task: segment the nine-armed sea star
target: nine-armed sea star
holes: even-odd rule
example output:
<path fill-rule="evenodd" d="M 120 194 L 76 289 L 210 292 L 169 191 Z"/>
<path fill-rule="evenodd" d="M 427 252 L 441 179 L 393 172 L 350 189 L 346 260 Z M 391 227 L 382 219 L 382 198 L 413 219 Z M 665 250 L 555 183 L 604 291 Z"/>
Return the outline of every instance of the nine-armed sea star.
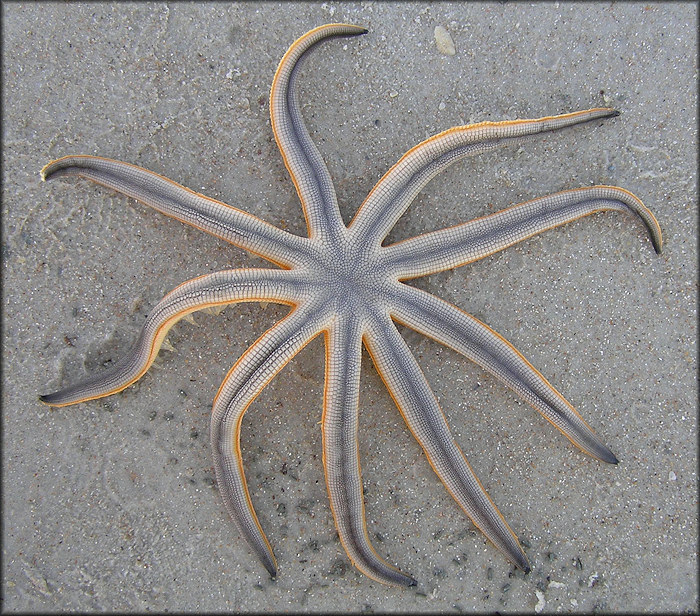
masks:
<path fill-rule="evenodd" d="M 363 342 L 405 420 L 438 476 L 475 525 L 517 566 L 527 572 L 529 563 L 516 537 L 482 487 L 453 438 L 436 399 L 421 370 L 393 322 L 401 323 L 459 352 L 489 371 L 522 397 L 586 453 L 611 464 L 618 460 L 574 409 L 512 345 L 487 326 L 455 306 L 403 282 L 478 260 L 545 230 L 602 210 L 632 212 L 644 221 L 657 253 L 662 249 L 661 231 L 652 213 L 630 192 L 605 185 L 571 190 L 536 199 L 472 221 L 385 246 L 381 242 L 425 185 L 455 161 L 536 134 L 618 114 L 614 109 L 600 108 L 533 120 L 487 122 L 449 129 L 412 148 L 379 180 L 348 225 L 342 221 L 330 175 L 303 122 L 297 91 L 300 62 L 315 45 L 327 38 L 364 34 L 366 29 L 341 23 L 318 27 L 294 42 L 282 59 L 274 78 L 269 100 L 272 130 L 300 199 L 309 233 L 305 238 L 281 230 L 245 212 L 192 191 L 150 171 L 126 163 L 93 156 L 65 156 L 42 169 L 43 179 L 65 176 L 85 177 L 269 260 L 280 268 L 227 270 L 195 278 L 177 287 L 154 307 L 133 350 L 109 370 L 41 399 L 46 405 L 63 406 L 111 395 L 131 385 L 148 370 L 173 323 L 196 310 L 244 301 L 269 301 L 291 305 L 290 313 L 264 333 L 234 364 L 215 397 L 211 421 L 211 441 L 218 484 L 227 508 L 244 537 L 273 578 L 278 570 L 272 550 L 255 515 L 244 478 L 239 439 L 243 414 L 267 383 L 312 339 L 323 332 L 326 346 L 325 392 L 322 423 L 323 461 L 330 502 L 341 542 L 354 565 L 370 577 L 387 584 L 414 585 L 415 581 L 380 558 L 371 546 L 366 529 L 357 440 L 359 380 Z"/>

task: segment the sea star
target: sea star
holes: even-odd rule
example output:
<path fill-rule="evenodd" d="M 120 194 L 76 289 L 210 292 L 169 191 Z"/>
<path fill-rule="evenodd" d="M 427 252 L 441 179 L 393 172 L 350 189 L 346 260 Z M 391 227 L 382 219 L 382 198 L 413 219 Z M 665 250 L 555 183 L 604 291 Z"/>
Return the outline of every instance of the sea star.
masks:
<path fill-rule="evenodd" d="M 537 133 L 618 114 L 614 109 L 599 108 L 533 120 L 490 122 L 452 128 L 430 138 L 408 151 L 376 184 L 348 226 L 342 221 L 330 175 L 302 120 L 297 88 L 301 60 L 324 38 L 365 34 L 366 29 L 342 23 L 316 27 L 293 43 L 280 62 L 269 94 L 272 131 L 298 193 L 307 223 L 308 238 L 288 233 L 240 210 L 194 192 L 159 175 L 126 163 L 93 156 L 65 156 L 42 169 L 42 179 L 75 175 L 92 180 L 273 262 L 282 269 L 242 269 L 222 271 L 186 281 L 163 298 L 152 310 L 133 350 L 109 370 L 41 399 L 46 405 L 63 406 L 111 395 L 136 382 L 151 366 L 171 325 L 191 312 L 242 301 L 269 301 L 291 305 L 288 315 L 269 329 L 240 357 L 221 385 L 212 406 L 211 439 L 217 481 L 227 509 L 271 576 L 276 576 L 276 561 L 252 507 L 244 475 L 240 447 L 241 422 L 245 411 L 270 380 L 312 339 L 323 332 L 326 346 L 325 392 L 322 423 L 323 461 L 329 497 L 340 540 L 354 565 L 370 577 L 387 584 L 414 585 L 415 580 L 382 560 L 371 546 L 366 529 L 357 440 L 358 400 L 362 346 L 363 342 L 403 417 L 442 482 L 478 528 L 518 567 L 529 572 L 529 563 L 517 539 L 477 479 L 451 435 L 436 398 L 394 323 L 399 322 L 461 353 L 487 370 L 526 400 L 584 452 L 612 464 L 618 461 L 577 412 L 510 343 L 477 319 L 450 304 L 403 281 L 460 266 L 482 258 L 540 232 L 601 210 L 629 211 L 643 219 L 657 253 L 663 241 L 657 220 L 636 196 L 620 188 L 601 186 L 566 191 L 536 199 L 476 220 L 385 246 L 381 242 L 423 187 L 440 172 L 458 160 Z"/>

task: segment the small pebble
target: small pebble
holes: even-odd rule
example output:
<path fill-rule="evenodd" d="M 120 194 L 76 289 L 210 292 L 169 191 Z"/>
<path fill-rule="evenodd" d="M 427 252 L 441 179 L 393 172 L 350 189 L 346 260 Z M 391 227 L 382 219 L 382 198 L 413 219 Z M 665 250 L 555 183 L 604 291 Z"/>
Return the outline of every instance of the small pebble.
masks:
<path fill-rule="evenodd" d="M 535 613 L 541 613 L 546 605 L 544 593 L 540 591 L 536 590 L 535 593 L 537 599 L 537 603 L 534 608 Z"/>
<path fill-rule="evenodd" d="M 671 481 L 675 481 L 677 478 L 676 474 L 672 471 L 670 471 L 668 475 L 668 479 Z"/>
<path fill-rule="evenodd" d="M 438 51 L 442 54 L 451 56 L 455 55 L 456 52 L 453 40 L 448 31 L 442 26 L 436 26 L 434 30 L 434 35 Z"/>

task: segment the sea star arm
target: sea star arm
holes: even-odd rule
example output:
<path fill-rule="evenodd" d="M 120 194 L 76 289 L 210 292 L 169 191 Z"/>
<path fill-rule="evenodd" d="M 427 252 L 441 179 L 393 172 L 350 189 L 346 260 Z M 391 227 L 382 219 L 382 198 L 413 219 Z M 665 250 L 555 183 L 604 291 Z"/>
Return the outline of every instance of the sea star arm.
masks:
<path fill-rule="evenodd" d="M 423 449 L 431 465 L 445 486 L 457 502 L 486 537 L 517 566 L 526 572 L 530 570 L 528 561 L 516 537 L 476 477 L 466 459 L 454 440 L 436 399 L 415 359 L 390 319 L 387 317 L 373 322 L 366 338 L 366 344 L 375 365 L 409 428 Z"/>
<path fill-rule="evenodd" d="M 492 150 L 504 144 L 523 141 L 525 137 L 543 132 L 552 131 L 577 124 L 618 115 L 617 110 L 605 108 L 595 108 L 589 110 L 535 119 L 480 123 L 452 128 L 431 137 L 410 149 L 376 184 L 359 209 L 349 226 L 351 231 L 360 235 L 366 243 L 380 244 L 394 225 L 429 181 L 448 167 L 462 158 Z"/>
<path fill-rule="evenodd" d="M 72 386 L 51 394 L 40 396 L 40 400 L 48 405 L 60 407 L 107 396 L 121 391 L 142 377 L 154 361 L 169 329 L 178 321 L 190 313 L 209 307 L 247 301 L 268 301 L 291 304 L 298 302 L 304 296 L 293 272 L 285 270 L 255 269 L 243 269 L 218 272 L 193 279 L 182 284 L 166 295 L 151 311 L 136 343 L 129 353 L 108 369 Z"/>
<path fill-rule="evenodd" d="M 380 582 L 393 585 L 415 585 L 415 581 L 381 559 L 371 545 L 366 528 L 357 436 L 358 428 L 358 404 L 361 360 L 362 332 L 359 324 L 355 319 L 339 316 L 326 332 L 326 365 L 324 407 L 322 423 L 324 469 L 331 507 L 340 539 L 351 561 L 360 571 Z"/>
<path fill-rule="evenodd" d="M 272 128 L 276 141 L 297 191 L 307 223 L 309 237 L 322 237 L 338 235 L 345 230 L 339 210 L 334 187 L 323 158 L 311 138 L 302 118 L 298 94 L 298 77 L 301 64 L 308 51 L 320 42 L 329 37 L 361 35 L 367 32 L 366 28 L 345 24 L 331 24 L 315 28 L 295 41 L 284 55 L 274 76 L 270 94 L 270 115 Z"/>
<path fill-rule="evenodd" d="M 258 557 L 272 578 L 276 576 L 277 568 L 272 549 L 260 525 L 252 505 L 245 478 L 240 446 L 241 423 L 246 410 L 264 388 L 299 351 L 322 330 L 325 324 L 321 318 L 302 308 L 297 308 L 281 321 L 265 332 L 241 357 L 231 369 L 220 387 L 213 404 L 210 433 L 217 483 L 227 509 L 248 544 Z"/>
<path fill-rule="evenodd" d="M 403 284 L 403 289 L 395 294 L 391 317 L 399 322 L 457 351 L 481 366 L 499 379 L 538 411 L 580 449 L 602 461 L 615 464 L 618 459 L 586 423 L 570 403 L 504 338 L 474 317 L 447 302 L 421 290 Z"/>
<path fill-rule="evenodd" d="M 41 171 L 42 179 L 47 180 L 58 177 L 76 176 L 88 179 L 137 200 L 158 211 L 256 254 L 283 267 L 290 267 L 296 264 L 302 247 L 305 243 L 304 239 L 282 230 L 252 215 L 226 204 L 197 193 L 156 173 L 128 163 L 100 157 L 86 155 L 65 156 L 48 164 Z"/>
<path fill-rule="evenodd" d="M 393 244 L 383 249 L 387 262 L 396 268 L 399 279 L 414 278 L 456 267 L 478 260 L 537 234 L 599 211 L 609 210 L 632 213 L 641 218 L 647 228 L 656 252 L 660 254 L 662 247 L 662 235 L 658 222 L 648 208 L 634 195 L 623 189 L 607 186 L 596 186 L 560 192 L 520 204 L 493 214 L 456 226 L 425 234 Z"/>

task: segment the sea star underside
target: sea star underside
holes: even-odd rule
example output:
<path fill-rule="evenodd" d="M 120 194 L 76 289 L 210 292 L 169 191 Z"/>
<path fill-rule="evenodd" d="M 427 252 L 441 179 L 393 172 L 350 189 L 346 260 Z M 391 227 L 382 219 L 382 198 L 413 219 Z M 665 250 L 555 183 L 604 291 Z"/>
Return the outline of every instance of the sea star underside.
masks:
<path fill-rule="evenodd" d="M 78 384 L 40 398 L 46 405 L 63 406 L 111 395 L 131 385 L 149 369 L 173 323 L 195 311 L 243 301 L 268 301 L 291 305 L 290 313 L 264 333 L 240 358 L 226 376 L 214 400 L 211 421 L 211 442 L 218 485 L 230 515 L 271 576 L 276 576 L 277 564 L 253 509 L 244 476 L 240 446 L 241 422 L 246 409 L 283 366 L 317 335 L 324 334 L 326 353 L 325 387 L 322 423 L 323 461 L 330 502 L 340 539 L 353 565 L 372 578 L 387 584 L 414 585 L 415 580 L 384 561 L 371 546 L 366 529 L 357 440 L 359 382 L 363 342 L 403 417 L 442 482 L 478 528 L 517 566 L 527 572 L 529 563 L 517 539 L 477 479 L 454 440 L 432 390 L 394 323 L 401 323 L 457 351 L 486 369 L 528 402 L 584 452 L 611 464 L 618 460 L 569 404 L 511 344 L 483 323 L 449 303 L 405 283 L 410 279 L 457 267 L 485 257 L 543 231 L 602 210 L 636 213 L 646 225 L 657 253 L 663 243 L 657 220 L 635 195 L 617 187 L 599 186 L 565 191 L 524 203 L 473 221 L 384 246 L 382 241 L 429 180 L 458 160 L 539 133 L 618 114 L 613 109 L 599 108 L 538 119 L 482 123 L 449 129 L 413 147 L 379 180 L 348 225 L 342 222 L 331 177 L 304 124 L 297 92 L 300 62 L 318 43 L 328 38 L 364 34 L 366 29 L 340 23 L 315 28 L 293 43 L 280 62 L 269 98 L 273 133 L 300 199 L 309 232 L 307 238 L 283 231 L 243 211 L 194 192 L 159 175 L 126 163 L 93 156 L 68 156 L 52 162 L 41 171 L 43 179 L 74 175 L 92 180 L 264 258 L 279 267 L 224 270 L 187 281 L 170 292 L 152 310 L 133 350 L 109 369 Z"/>

